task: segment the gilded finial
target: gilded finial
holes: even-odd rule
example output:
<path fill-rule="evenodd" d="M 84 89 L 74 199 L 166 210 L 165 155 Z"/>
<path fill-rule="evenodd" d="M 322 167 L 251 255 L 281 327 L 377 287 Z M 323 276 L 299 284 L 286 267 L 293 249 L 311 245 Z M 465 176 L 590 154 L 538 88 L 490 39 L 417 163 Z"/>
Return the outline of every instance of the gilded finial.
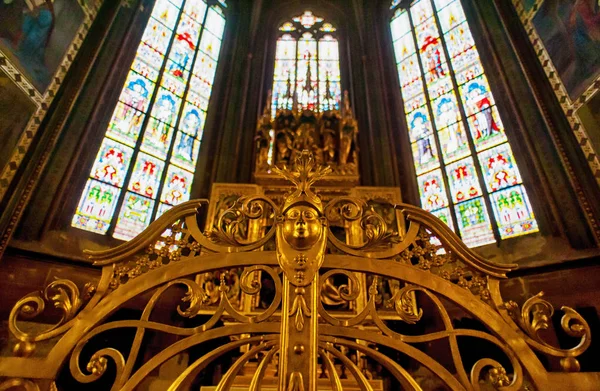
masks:
<path fill-rule="evenodd" d="M 296 160 L 294 170 L 290 170 L 285 165 L 283 169 L 275 167 L 273 169 L 276 173 L 294 184 L 296 188 L 286 199 L 282 211 L 283 213 L 292 206 L 298 204 L 308 204 L 314 207 L 322 214 L 323 208 L 320 198 L 311 190 L 311 186 L 316 182 L 324 177 L 332 171 L 329 166 L 318 166 L 312 153 L 307 150 L 303 150 L 300 155 Z"/>

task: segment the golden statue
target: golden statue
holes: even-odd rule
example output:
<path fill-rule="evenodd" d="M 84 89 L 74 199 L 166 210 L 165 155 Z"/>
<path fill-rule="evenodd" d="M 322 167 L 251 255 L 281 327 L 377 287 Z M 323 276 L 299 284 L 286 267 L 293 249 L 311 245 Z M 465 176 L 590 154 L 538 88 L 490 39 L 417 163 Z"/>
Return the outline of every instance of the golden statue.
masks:
<path fill-rule="evenodd" d="M 357 122 L 350 107 L 348 92 L 344 91 L 344 115 L 340 133 L 340 147 L 339 164 L 344 165 L 348 163 L 355 162 L 355 157 L 357 146 L 357 138 L 358 129 Z"/>
<path fill-rule="evenodd" d="M 272 128 L 270 111 L 271 101 L 271 91 L 269 90 L 263 114 L 259 119 L 255 138 L 257 158 L 256 161 L 256 165 L 258 169 L 262 169 L 268 165 L 269 161 L 269 150 L 271 143 L 271 137 L 270 132 Z"/>

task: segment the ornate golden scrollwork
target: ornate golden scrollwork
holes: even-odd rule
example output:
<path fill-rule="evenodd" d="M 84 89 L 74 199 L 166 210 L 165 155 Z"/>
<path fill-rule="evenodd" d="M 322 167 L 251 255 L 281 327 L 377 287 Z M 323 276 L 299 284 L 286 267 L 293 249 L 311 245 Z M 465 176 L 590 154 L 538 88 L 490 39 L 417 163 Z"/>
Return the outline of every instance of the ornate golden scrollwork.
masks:
<path fill-rule="evenodd" d="M 282 167 L 279 172 L 295 186 L 280 204 L 263 195 L 246 196 L 223 210 L 204 233 L 198 227 L 197 210 L 203 202 L 194 200 L 172 208 L 132 241 L 109 251 L 88 252 L 90 259 L 103 268 L 100 281 L 81 290 L 70 280 L 54 280 L 44 291 L 27 295 L 13 307 L 8 326 L 16 340 L 15 357 L 0 359 L 0 390 L 25 389 L 47 391 L 66 362 L 73 381 L 83 384 L 105 380 L 111 390 L 135 390 L 169 360 L 199 348 L 200 354 L 170 379 L 170 390 L 187 388 L 211 362 L 226 356 L 234 359 L 215 386 L 221 391 L 238 385 L 241 378 L 251 379 L 243 386 L 258 391 L 274 375 L 280 389 L 314 391 L 318 388 L 382 390 L 379 366 L 405 390 L 423 390 L 422 373 L 426 373 L 444 387 L 455 390 L 501 389 L 518 390 L 530 384 L 538 390 L 551 389 L 558 373 L 550 374 L 533 351 L 559 358 L 564 371 L 579 371 L 578 358 L 590 345 L 591 331 L 585 320 L 571 308 L 563 307 L 562 329 L 580 342 L 571 349 L 555 348 L 541 337 L 551 329 L 554 309 L 540 294 L 520 305 L 502 300 L 499 283 L 516 265 L 501 265 L 485 260 L 466 247 L 451 230 L 431 214 L 411 205 L 395 204 L 391 216 L 406 226 L 392 227 L 390 221 L 362 198 L 343 196 L 324 204 L 311 186 L 329 174 L 308 151 L 301 153 L 294 172 Z M 60 316 L 57 323 L 41 332 L 27 332 L 18 322 L 42 317 L 50 304 Z M 157 335 L 171 342 L 149 358 L 143 354 L 146 339 Z M 36 343 L 58 337 L 45 358 L 34 357 Z M 358 235 L 343 240 L 335 236 L 334 224 Z M 243 230 L 260 221 L 265 233 L 246 235 Z M 138 309 L 125 318 L 113 317 L 116 311 L 132 306 Z M 244 306 L 241 300 L 246 296 L 265 305 Z M 213 349 L 204 348 L 211 341 L 219 341 Z M 275 246 L 275 251 L 263 250 L 265 245 Z M 35 377 L 27 368 L 36 367 Z"/>

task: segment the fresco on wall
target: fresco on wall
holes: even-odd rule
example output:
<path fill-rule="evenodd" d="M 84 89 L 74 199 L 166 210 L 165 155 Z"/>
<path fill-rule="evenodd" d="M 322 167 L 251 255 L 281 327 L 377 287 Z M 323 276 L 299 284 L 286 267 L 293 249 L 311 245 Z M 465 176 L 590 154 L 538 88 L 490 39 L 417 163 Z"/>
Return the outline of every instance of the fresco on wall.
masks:
<path fill-rule="evenodd" d="M 4 113 L 0 117 L 0 140 L 3 140 L 0 144 L 0 169 L 5 166 L 22 132 L 25 128 L 29 119 L 36 110 L 36 106 L 20 88 L 4 73 L 0 70 L 0 113 Z M 14 115 L 6 115 L 6 113 L 14 113 Z"/>
<path fill-rule="evenodd" d="M 0 0 L 0 49 L 21 71 L 31 82 L 41 94 L 45 92 L 49 85 L 52 77 L 58 69 L 68 49 L 84 19 L 85 13 L 76 0 Z"/>
<path fill-rule="evenodd" d="M 580 96 L 594 81 L 600 74 L 600 3 L 596 0 L 544 0 L 532 21 L 532 23 L 541 39 L 572 100 Z"/>

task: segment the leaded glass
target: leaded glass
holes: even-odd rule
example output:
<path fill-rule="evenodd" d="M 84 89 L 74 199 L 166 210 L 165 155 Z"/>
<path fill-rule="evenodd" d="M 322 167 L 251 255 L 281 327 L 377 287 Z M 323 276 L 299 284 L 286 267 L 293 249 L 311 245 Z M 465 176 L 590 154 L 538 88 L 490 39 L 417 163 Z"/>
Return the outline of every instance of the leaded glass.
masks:
<path fill-rule="evenodd" d="M 469 246 L 474 247 L 496 242 L 493 232 L 486 207 L 482 197 L 476 199 L 464 202 L 455 206 L 456 217 L 460 233 L 465 243 Z"/>
<path fill-rule="evenodd" d="M 118 239 L 127 240 L 135 236 L 140 232 L 147 227 L 151 220 L 152 211 L 154 206 L 154 201 L 145 197 L 129 192 L 128 191 L 118 216 L 117 224 L 114 231 L 113 236 Z"/>
<path fill-rule="evenodd" d="M 168 170 L 164 188 L 161 197 L 161 201 L 170 205 L 177 205 L 188 200 L 191 186 L 193 179 L 193 174 L 187 171 L 171 165 Z"/>
<path fill-rule="evenodd" d="M 470 247 L 493 243 L 497 240 L 538 231 L 538 227 L 511 149 L 507 141 L 504 127 L 478 53 L 460 0 L 418 0 L 404 10 L 398 1 L 393 1 L 391 7 L 394 13 L 390 25 L 404 108 L 422 206 L 438 217 L 457 232 Z"/>
<path fill-rule="evenodd" d="M 89 178 L 81 197 L 80 202 L 77 208 L 77 213 L 73 216 L 72 225 L 75 227 L 102 234 L 104 234 L 108 231 L 110 224 L 117 202 L 120 191 L 118 188 L 100 182 Z"/>
<path fill-rule="evenodd" d="M 472 157 L 469 157 L 465 159 L 451 164 L 445 167 L 450 187 L 452 200 L 457 203 L 482 195 Z"/>
<path fill-rule="evenodd" d="M 481 164 L 488 189 L 492 192 L 498 190 L 521 183 L 522 179 L 513 157 L 512 152 L 508 143 L 505 143 L 499 146 L 480 153 L 479 158 Z"/>
<path fill-rule="evenodd" d="M 137 141 L 145 116 L 142 112 L 138 111 L 133 108 L 128 106 L 123 103 L 118 102 L 106 133 L 107 136 L 130 146 L 133 147 Z"/>
<path fill-rule="evenodd" d="M 514 187 L 493 193 L 492 196 L 494 212 L 499 225 L 500 235 L 503 238 L 516 236 L 538 231 L 537 223 L 534 217 L 525 189 L 521 184 Z"/>
<path fill-rule="evenodd" d="M 307 11 L 302 14 L 282 24 L 278 30 L 282 32 L 276 43 L 272 93 L 272 108 L 271 113 L 274 117 L 278 109 L 293 109 L 295 103 L 297 109 L 313 109 L 319 111 L 338 109 L 341 98 L 341 74 L 339 64 L 339 45 L 335 35 L 336 28 L 311 12 Z"/>
<path fill-rule="evenodd" d="M 433 136 L 431 135 L 418 140 L 412 144 L 415 166 L 417 174 L 429 171 L 439 166 L 439 162 L 437 154 L 437 150 Z"/>
<path fill-rule="evenodd" d="M 101 234 L 109 234 L 119 239 L 128 240 L 140 233 L 151 221 L 174 205 L 188 200 L 197 160 L 225 25 L 225 15 L 220 5 L 207 7 L 206 0 L 157 0 L 152 11 L 109 124 L 107 130 L 72 222 L 72 226 Z"/>
<path fill-rule="evenodd" d="M 122 144 L 105 137 L 96 158 L 96 161 L 92 169 L 92 176 L 96 179 L 109 184 L 122 187 L 129 165 L 133 151 L 132 149 Z"/>
<path fill-rule="evenodd" d="M 441 171 L 438 169 L 417 177 L 421 199 L 422 207 L 429 211 L 434 211 L 444 207 L 448 206 L 448 200 L 445 189 L 444 191 L 445 183 Z"/>

